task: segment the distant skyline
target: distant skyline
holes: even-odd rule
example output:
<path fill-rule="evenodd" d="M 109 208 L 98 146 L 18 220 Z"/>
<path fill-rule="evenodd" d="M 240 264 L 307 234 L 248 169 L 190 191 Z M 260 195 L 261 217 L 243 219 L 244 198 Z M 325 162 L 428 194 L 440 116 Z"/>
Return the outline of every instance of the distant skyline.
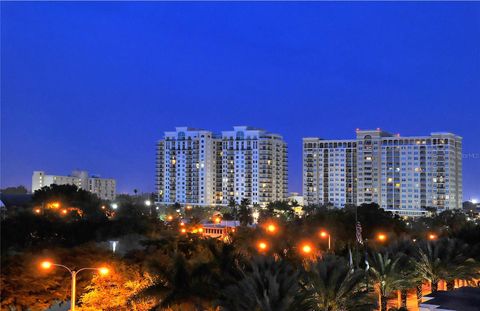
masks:
<path fill-rule="evenodd" d="M 320 2 L 234 2 L 141 2 L 1 2 L 1 149 L 0 188 L 22 185 L 30 189 L 33 170 L 42 170 L 54 174 L 68 174 L 74 169 L 84 169 L 94 174 L 117 179 L 117 192 L 154 191 L 155 145 L 165 132 L 180 126 L 202 128 L 218 132 L 240 125 L 257 127 L 283 135 L 289 147 L 289 191 L 302 192 L 302 137 L 316 136 L 328 139 L 355 138 L 355 128 L 370 129 L 378 128 L 405 136 L 428 135 L 432 132 L 451 132 L 463 137 L 464 199 L 480 198 L 480 23 L 480 3 Z"/>

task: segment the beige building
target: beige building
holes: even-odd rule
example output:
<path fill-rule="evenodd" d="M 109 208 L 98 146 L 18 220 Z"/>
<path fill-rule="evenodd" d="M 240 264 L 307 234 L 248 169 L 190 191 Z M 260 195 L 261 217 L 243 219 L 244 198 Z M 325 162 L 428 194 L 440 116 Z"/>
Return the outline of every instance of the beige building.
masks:
<path fill-rule="evenodd" d="M 164 138 L 157 143 L 156 178 L 156 186 L 159 203 L 168 204 L 178 203 L 192 205 L 227 205 L 232 198 L 238 203 L 244 198 L 249 200 L 251 204 L 258 204 L 263 205 L 269 202 L 279 200 L 285 200 L 287 196 L 287 146 L 280 135 L 269 133 L 263 130 L 244 126 L 237 126 L 231 131 L 225 131 L 220 135 L 216 135 L 209 131 L 195 129 L 184 127 L 177 127 L 175 132 L 165 132 Z"/>
<path fill-rule="evenodd" d="M 462 208 L 462 137 L 449 133 L 433 133 L 429 136 L 402 137 L 378 130 L 356 130 L 356 139 L 348 140 L 326 140 L 318 138 L 303 138 L 303 188 L 305 204 L 332 204 L 338 208 L 350 204 L 377 203 L 383 208 L 403 216 L 420 216 L 424 214 L 424 207 L 435 207 L 440 211 L 444 210 Z"/>
<path fill-rule="evenodd" d="M 89 191 L 95 194 L 100 198 L 106 200 L 114 200 L 116 196 L 116 183 L 115 179 L 107 179 L 89 175 L 87 171 L 81 171 L 75 170 L 69 176 L 55 175 L 48 175 L 43 171 L 34 171 L 32 178 L 32 192 L 41 189 L 42 187 L 49 186 L 53 184 L 62 185 L 70 184 L 71 185 L 75 185 L 79 188 Z"/>

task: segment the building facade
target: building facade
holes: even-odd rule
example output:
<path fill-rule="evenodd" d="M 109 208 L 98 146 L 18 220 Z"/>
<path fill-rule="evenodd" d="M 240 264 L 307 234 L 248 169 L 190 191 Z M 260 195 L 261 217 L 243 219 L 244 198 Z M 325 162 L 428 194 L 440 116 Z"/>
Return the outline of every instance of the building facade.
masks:
<path fill-rule="evenodd" d="M 251 204 L 266 204 L 272 201 L 286 199 L 288 170 L 287 165 L 287 147 L 281 136 L 245 126 L 237 126 L 231 131 L 225 131 L 220 135 L 216 135 L 209 131 L 191 129 L 184 127 L 178 127 L 175 132 L 165 132 L 164 138 L 157 143 L 156 184 L 159 203 L 168 204 L 178 203 L 192 205 L 227 205 L 232 199 L 239 203 L 244 199 L 248 199 Z"/>
<path fill-rule="evenodd" d="M 288 192 L 288 167 L 287 146 L 281 135 L 269 133 L 263 130 L 245 126 L 235 126 L 233 131 L 222 131 L 222 202 L 225 206 L 233 198 L 238 204 L 243 199 L 248 199 L 250 203 L 254 204 L 265 205 L 270 202 L 286 200 Z"/>
<path fill-rule="evenodd" d="M 218 139 L 214 137 L 212 132 L 208 131 L 183 127 L 177 127 L 175 131 L 171 132 L 165 132 L 164 139 L 157 142 L 156 182 L 158 201 L 165 204 L 172 204 L 177 203 L 195 205 L 212 205 L 217 202 L 216 195 L 216 143 Z"/>
<path fill-rule="evenodd" d="M 94 193 L 100 198 L 106 200 L 114 200 L 116 196 L 116 179 L 107 179 L 89 175 L 87 171 L 82 171 L 74 170 L 71 174 L 66 176 L 58 175 L 48 175 L 43 171 L 34 171 L 32 178 L 32 192 L 41 189 L 42 187 L 49 186 L 53 184 L 60 185 L 75 185 L 79 188 Z"/>
<path fill-rule="evenodd" d="M 440 210 L 462 208 L 462 137 L 449 133 L 433 133 L 429 136 L 403 137 L 378 130 L 357 130 L 355 140 L 325 140 L 318 138 L 303 138 L 303 191 L 306 204 L 332 204 L 337 207 L 353 204 L 376 203 L 386 210 L 405 216 L 422 216 L 425 207 L 434 207 Z"/>

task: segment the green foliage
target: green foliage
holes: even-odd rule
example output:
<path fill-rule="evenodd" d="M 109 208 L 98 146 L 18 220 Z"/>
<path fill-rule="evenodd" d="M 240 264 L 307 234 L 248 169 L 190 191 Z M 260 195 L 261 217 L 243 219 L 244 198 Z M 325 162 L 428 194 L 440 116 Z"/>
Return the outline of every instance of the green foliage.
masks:
<path fill-rule="evenodd" d="M 247 199 L 243 199 L 240 204 L 239 207 L 239 213 L 238 218 L 242 226 L 246 226 L 253 223 L 252 211 L 250 207 L 247 205 L 249 205 L 249 201 Z"/>
<path fill-rule="evenodd" d="M 61 268 L 54 268 L 50 271 L 43 271 L 39 266 L 42 260 L 49 259 L 55 262 L 59 262 L 73 269 L 78 269 L 84 267 L 97 267 L 106 263 L 108 264 L 108 252 L 90 245 L 86 245 L 69 249 L 58 248 L 46 249 L 40 252 L 28 252 L 10 257 L 2 263 L 1 280 L 1 310 L 14 307 L 18 310 L 44 310 L 57 301 L 66 301 L 69 297 L 70 280 L 70 277 L 67 271 Z M 78 275 L 77 284 L 78 293 L 81 295 L 84 287 L 88 284 L 92 274 L 90 271 L 85 271 Z"/>
<path fill-rule="evenodd" d="M 68 278 L 63 271 L 56 269 L 47 275 L 38 270 L 35 261 L 46 256 L 73 267 L 87 266 L 110 261 L 117 267 L 117 274 L 108 278 L 97 278 L 88 273 L 79 278 L 79 297 L 83 310 L 109 309 L 114 310 L 145 310 L 155 305 L 174 310 L 207 310 L 217 304 L 220 310 L 358 310 L 371 308 L 371 295 L 365 288 L 368 278 L 370 291 L 377 287 L 383 302 L 394 290 L 400 290 L 403 298 L 407 290 L 417 287 L 423 281 L 430 281 L 434 288 L 439 280 L 445 280 L 450 290 L 455 279 L 471 280 L 479 277 L 480 239 L 480 227 L 459 211 L 443 212 L 434 217 L 405 221 L 373 204 L 337 209 L 324 206 L 305 207 L 305 217 L 296 217 L 289 202 L 274 202 L 262 209 L 257 205 L 261 221 L 274 221 L 279 229 L 273 234 L 266 233 L 264 226 L 249 226 L 253 220 L 249 201 L 243 200 L 238 206 L 233 200 L 228 208 L 194 207 L 177 212 L 178 205 L 158 212 L 164 215 L 171 213 L 176 219 L 164 222 L 144 204 L 144 196 L 119 196 L 115 210 L 97 198 L 72 187 L 43 189 L 35 194 L 35 205 L 59 201 L 64 206 L 78 208 L 81 213 L 64 216 L 54 211 L 38 214 L 28 210 L 7 216 L 1 223 L 2 253 L 2 308 L 15 306 L 19 309 L 43 310 L 56 301 L 66 301 L 68 297 Z M 230 237 L 229 242 L 205 238 L 195 234 L 179 234 L 179 223 L 181 215 L 189 220 L 186 226 L 210 220 L 213 212 L 220 211 L 227 218 L 239 219 L 242 225 Z M 370 267 L 368 277 L 362 269 L 353 270 L 348 263 L 348 251 L 355 243 L 355 214 L 362 225 L 365 251 Z M 100 242 L 120 238 L 125 235 L 137 237 L 134 244 L 140 246 L 122 257 L 84 244 L 88 242 Z M 308 262 L 298 251 L 299 242 L 309 240 L 321 257 Z M 317 235 L 321 229 L 328 231 L 332 238 L 332 251 L 336 256 L 326 255 L 327 243 Z M 429 232 L 451 238 L 425 243 Z M 257 247 L 259 240 L 267 241 L 268 248 L 259 259 Z M 373 237 L 380 231 L 388 234 L 388 241 L 378 243 Z"/>
<path fill-rule="evenodd" d="M 282 311 L 291 310 L 295 307 L 294 302 L 299 289 L 298 278 L 299 273 L 294 270 L 289 264 L 281 260 L 275 260 L 270 257 L 256 257 L 243 269 L 243 277 L 237 282 L 225 288 L 221 293 L 218 303 L 222 310 L 243 310 L 248 311 L 252 310 L 273 311 Z"/>
<path fill-rule="evenodd" d="M 362 269 L 353 270 L 344 258 L 332 255 L 328 255 L 321 260 L 309 263 L 305 276 L 302 280 L 302 293 L 299 300 L 299 304 L 303 310 L 333 311 L 362 310 L 372 310 L 374 300 L 371 294 L 366 290 L 365 273 Z"/>

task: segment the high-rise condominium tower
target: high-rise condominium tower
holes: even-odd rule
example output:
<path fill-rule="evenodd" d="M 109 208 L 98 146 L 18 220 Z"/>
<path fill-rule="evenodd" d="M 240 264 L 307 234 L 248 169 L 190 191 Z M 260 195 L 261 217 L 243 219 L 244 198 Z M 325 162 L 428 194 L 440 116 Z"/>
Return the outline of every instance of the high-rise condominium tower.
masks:
<path fill-rule="evenodd" d="M 265 204 L 272 201 L 285 199 L 287 195 L 287 147 L 281 136 L 245 126 L 238 126 L 232 131 L 224 131 L 221 135 L 215 136 L 212 132 L 179 127 L 175 132 L 166 132 L 164 139 L 157 143 L 157 169 L 156 180 L 159 203 L 170 204 L 177 203 L 192 205 L 227 205 L 232 198 L 238 203 L 245 198 L 253 204 Z"/>
<path fill-rule="evenodd" d="M 462 200 L 462 138 L 450 133 L 433 133 L 429 136 L 403 137 L 378 130 L 357 130 L 356 140 L 325 140 L 318 138 L 303 138 L 303 190 L 306 204 L 332 204 L 338 208 L 349 204 L 378 203 L 382 208 L 404 216 L 421 216 L 425 207 L 434 207 L 440 210 L 461 208 Z"/>
<path fill-rule="evenodd" d="M 177 127 L 175 132 L 165 132 L 164 139 L 157 143 L 156 182 L 158 198 L 159 202 L 167 204 L 180 203 L 187 203 L 193 205 L 210 205 L 215 203 L 215 170 L 216 166 L 215 147 L 216 140 L 213 136 L 212 132 L 208 131 L 183 127 Z"/>
<path fill-rule="evenodd" d="M 238 203 L 245 198 L 249 200 L 253 204 L 257 204 L 264 205 L 270 202 L 286 199 L 288 190 L 287 146 L 283 139 L 280 135 L 269 133 L 263 130 L 244 126 L 235 126 L 233 131 L 226 131 L 222 132 L 222 180 L 223 204 L 228 204 L 229 200 L 233 199 Z"/>

